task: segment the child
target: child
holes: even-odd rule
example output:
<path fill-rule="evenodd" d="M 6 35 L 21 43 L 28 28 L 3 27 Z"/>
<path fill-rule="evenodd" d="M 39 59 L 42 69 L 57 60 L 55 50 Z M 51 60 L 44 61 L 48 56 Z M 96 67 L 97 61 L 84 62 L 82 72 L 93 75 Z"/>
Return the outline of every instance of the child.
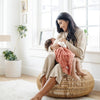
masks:
<path fill-rule="evenodd" d="M 81 80 L 80 79 L 78 75 L 85 76 L 83 75 L 87 75 L 81 71 L 80 67 L 80 63 L 78 58 L 75 58 L 75 56 L 70 50 L 66 48 L 66 46 L 64 42 L 58 42 L 58 46 L 55 46 L 57 47 L 52 50 L 53 51 L 55 52 L 56 60 L 61 66 L 63 72 L 67 74 L 72 76 L 73 77 L 77 80 Z M 55 38 L 51 38 L 47 40 L 46 39 L 45 46 L 46 50 L 48 51 L 50 47 L 51 45 L 52 47 L 55 43 L 56 38 L 55 40 Z M 77 71 L 77 74 L 74 72 Z"/>

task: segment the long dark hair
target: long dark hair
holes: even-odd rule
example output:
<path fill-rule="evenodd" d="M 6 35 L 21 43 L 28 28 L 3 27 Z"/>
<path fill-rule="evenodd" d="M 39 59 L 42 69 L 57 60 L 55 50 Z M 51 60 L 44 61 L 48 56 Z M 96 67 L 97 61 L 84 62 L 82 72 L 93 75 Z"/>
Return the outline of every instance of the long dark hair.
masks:
<path fill-rule="evenodd" d="M 63 13 L 60 13 L 56 20 L 57 32 L 60 33 L 65 31 L 61 28 L 60 27 L 58 23 L 58 19 L 59 20 L 69 21 L 68 28 L 68 37 L 67 35 L 66 40 L 70 41 L 71 39 L 73 41 L 73 45 L 76 45 L 74 44 L 78 41 L 77 40 L 74 34 L 75 34 L 76 30 L 78 27 L 71 16 L 71 15 L 65 12 L 61 12 Z"/>

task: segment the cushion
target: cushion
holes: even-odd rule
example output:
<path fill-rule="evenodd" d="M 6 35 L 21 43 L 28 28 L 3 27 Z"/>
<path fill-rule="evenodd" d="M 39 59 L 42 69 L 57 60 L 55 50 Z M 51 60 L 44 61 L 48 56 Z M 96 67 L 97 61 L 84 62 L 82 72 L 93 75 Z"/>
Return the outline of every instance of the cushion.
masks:
<path fill-rule="evenodd" d="M 82 70 L 88 75 L 81 77 L 83 76 L 80 76 L 80 80 L 76 81 L 73 77 L 68 75 L 63 77 L 63 78 L 60 84 L 55 85 L 49 92 L 47 95 L 48 96 L 54 97 L 65 98 L 69 98 L 80 97 L 86 95 L 88 95 L 92 90 L 94 86 L 94 79 L 92 75 L 86 70 Z M 37 78 L 37 85 L 40 90 L 41 87 L 40 78 L 40 74 Z"/>

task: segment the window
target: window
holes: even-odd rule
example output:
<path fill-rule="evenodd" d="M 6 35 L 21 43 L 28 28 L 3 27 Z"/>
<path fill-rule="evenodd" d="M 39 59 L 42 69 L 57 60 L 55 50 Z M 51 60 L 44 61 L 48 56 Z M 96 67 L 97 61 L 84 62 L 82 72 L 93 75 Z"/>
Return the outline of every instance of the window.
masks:
<path fill-rule="evenodd" d="M 55 33 L 56 35 L 55 31 L 56 23 L 55 24 L 56 20 L 56 19 L 59 13 L 60 9 L 60 2 L 59 1 L 61 0 L 41 0 L 40 3 L 40 10 L 39 8 L 40 14 L 40 22 L 39 35 L 40 33 L 39 41 L 39 45 L 44 45 L 45 40 L 51 37 L 55 37 Z"/>
<path fill-rule="evenodd" d="M 96 51 L 100 50 L 100 0 L 72 0 L 71 10 L 72 14 L 73 17 L 77 25 L 83 29 L 87 29 L 88 33 L 88 38 L 87 49 L 91 51 L 95 51 L 96 49 Z"/>

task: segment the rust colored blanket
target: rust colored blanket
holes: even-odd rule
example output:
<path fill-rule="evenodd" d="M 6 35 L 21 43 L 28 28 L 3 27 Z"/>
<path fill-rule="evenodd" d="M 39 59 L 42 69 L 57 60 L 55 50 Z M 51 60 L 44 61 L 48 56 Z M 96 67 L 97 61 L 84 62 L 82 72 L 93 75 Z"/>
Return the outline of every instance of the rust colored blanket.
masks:
<path fill-rule="evenodd" d="M 74 56 L 76 56 L 68 49 L 63 47 L 59 47 L 59 48 L 55 50 L 56 61 L 60 64 L 63 72 L 69 75 L 71 75 L 72 65 Z"/>

